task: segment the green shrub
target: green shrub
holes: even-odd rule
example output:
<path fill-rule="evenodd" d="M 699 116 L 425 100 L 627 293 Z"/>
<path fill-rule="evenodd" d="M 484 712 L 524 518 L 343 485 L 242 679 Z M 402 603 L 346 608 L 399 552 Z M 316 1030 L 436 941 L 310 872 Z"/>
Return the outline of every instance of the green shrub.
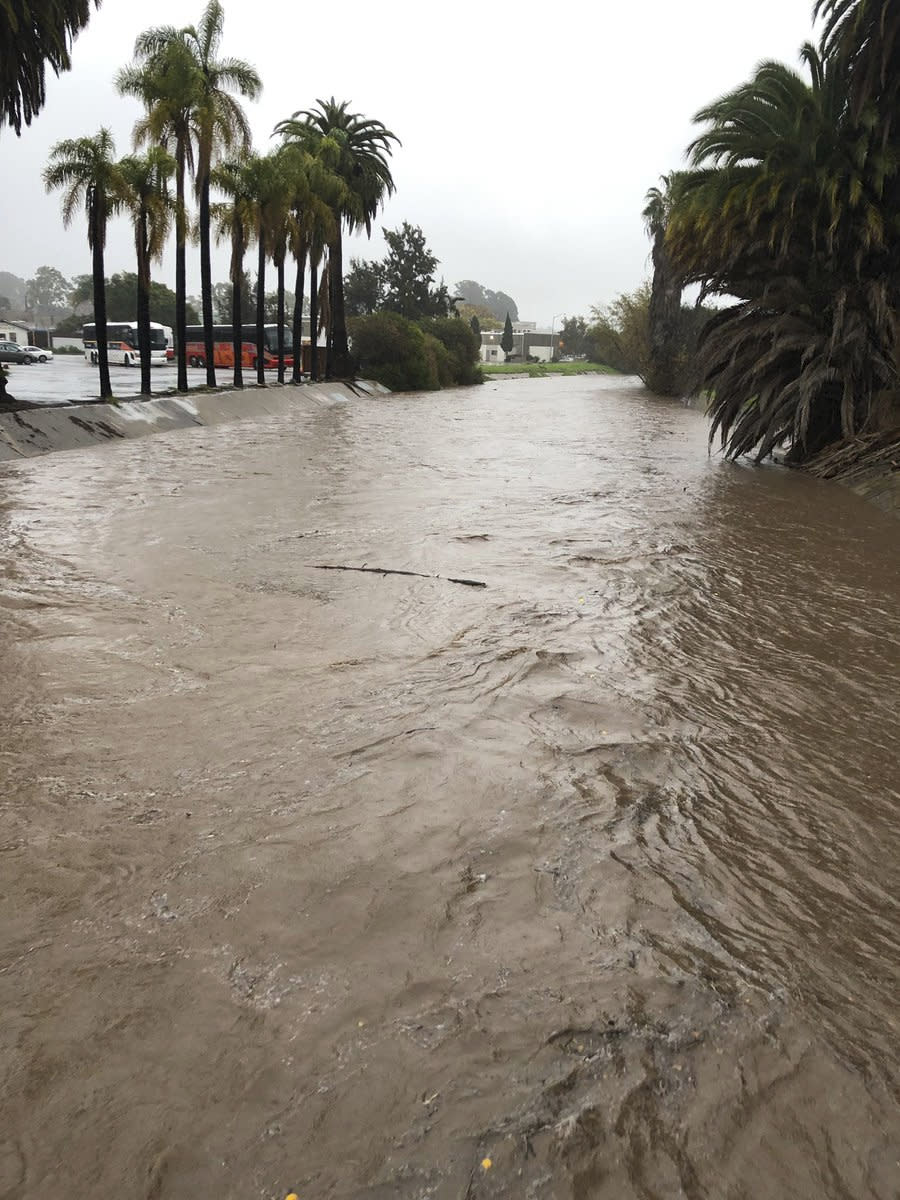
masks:
<path fill-rule="evenodd" d="M 353 348 L 353 354 L 358 373 L 396 391 L 436 390 L 441 387 L 440 373 L 442 357 L 437 353 L 445 348 L 436 339 L 427 338 L 424 332 L 412 322 L 396 313 L 381 312 L 354 318 L 348 322 Z"/>
<path fill-rule="evenodd" d="M 483 376 L 479 364 L 481 340 L 468 323 L 457 317 L 425 318 L 418 323 L 425 333 L 438 340 L 449 354 L 452 364 L 452 377 L 448 383 L 466 385 L 483 383 Z"/>

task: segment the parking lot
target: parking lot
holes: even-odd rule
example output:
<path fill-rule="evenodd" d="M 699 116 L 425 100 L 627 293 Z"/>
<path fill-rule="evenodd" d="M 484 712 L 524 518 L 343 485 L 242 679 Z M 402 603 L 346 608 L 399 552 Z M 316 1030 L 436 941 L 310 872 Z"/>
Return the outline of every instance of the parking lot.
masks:
<path fill-rule="evenodd" d="M 57 355 L 52 362 L 27 365 L 8 364 L 8 393 L 17 399 L 37 403 L 53 405 L 90 401 L 99 398 L 99 370 L 81 356 Z M 140 391 L 140 368 L 136 367 L 111 366 L 110 371 L 113 393 L 116 398 L 126 398 L 138 395 Z M 174 364 L 153 367 L 152 384 L 153 392 L 168 392 L 176 387 L 176 370 Z M 188 368 L 188 386 L 203 386 L 206 382 L 205 368 Z M 224 384 L 231 383 L 232 373 L 229 369 L 219 371 L 219 381 Z M 252 373 L 247 371 L 247 381 L 252 382 Z"/>

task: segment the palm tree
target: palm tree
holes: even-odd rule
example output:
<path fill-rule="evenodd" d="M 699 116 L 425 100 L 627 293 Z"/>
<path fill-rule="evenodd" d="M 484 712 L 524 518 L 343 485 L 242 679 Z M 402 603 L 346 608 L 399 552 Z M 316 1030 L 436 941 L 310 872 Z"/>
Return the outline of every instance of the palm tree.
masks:
<path fill-rule="evenodd" d="M 253 219 L 253 236 L 257 244 L 256 325 L 256 365 L 258 386 L 265 386 L 265 288 L 266 262 L 271 250 L 274 229 L 283 200 L 284 189 L 280 165 L 276 155 L 254 155 L 246 163 L 248 188 Z"/>
<path fill-rule="evenodd" d="M 115 81 L 121 93 L 138 97 L 145 105 L 147 113 L 134 132 L 137 144 L 150 139 L 175 150 L 177 202 L 176 233 L 176 340 L 179 346 L 178 389 L 188 389 L 185 356 L 186 252 L 187 226 L 185 206 L 186 172 L 193 171 L 200 208 L 201 281 L 207 384 L 215 385 L 212 327 L 213 322 L 210 247 L 209 179 L 213 160 L 217 151 L 250 147 L 250 132 L 243 109 L 230 91 L 255 99 L 262 86 L 257 71 L 241 59 L 216 59 L 225 20 L 220 0 L 209 0 L 198 26 L 150 28 L 138 37 L 134 48 L 136 64 L 119 72 Z"/>
<path fill-rule="evenodd" d="M 228 196 L 228 203 L 211 205 L 211 215 L 216 225 L 218 240 L 228 239 L 231 245 L 230 278 L 232 289 L 231 317 L 232 321 L 233 383 L 236 388 L 244 387 L 242 370 L 244 257 L 250 241 L 255 219 L 253 204 L 253 178 L 244 163 L 224 162 L 214 168 L 211 174 L 211 185 Z"/>
<path fill-rule="evenodd" d="M 351 233 L 363 227 L 370 236 L 372 223 L 384 198 L 394 192 L 394 183 L 387 160 L 392 154 L 392 142 L 399 144 L 399 139 L 380 122 L 349 111 L 349 102 L 338 103 L 333 97 L 327 101 L 319 99 L 312 110 L 300 110 L 276 126 L 275 132 L 308 147 L 327 139 L 336 150 L 333 168 L 347 186 L 335 235 L 330 244 L 331 300 L 333 317 L 329 363 L 330 370 L 339 375 L 349 374 L 350 366 L 343 289 L 342 226 Z"/>
<path fill-rule="evenodd" d="M 291 190 L 292 216 L 288 229 L 290 250 L 296 265 L 293 318 L 293 358 L 292 383 L 300 383 L 302 376 L 302 336 L 306 263 L 308 259 L 317 270 L 326 245 L 333 241 L 336 234 L 338 219 L 335 214 L 339 211 L 345 192 L 344 183 L 329 168 L 320 154 L 313 154 L 296 142 L 286 142 L 283 146 L 281 159 Z"/>
<path fill-rule="evenodd" d="M 249 99 L 257 99 L 262 87 L 260 77 L 254 68 L 241 59 L 216 57 L 221 42 L 224 23 L 224 11 L 219 0 L 209 0 L 197 28 L 188 25 L 182 32 L 196 62 L 200 86 L 193 119 L 196 148 L 196 187 L 199 203 L 199 234 L 201 258 L 201 286 L 207 384 L 215 386 L 211 265 L 210 194 L 210 172 L 216 152 L 249 151 L 251 143 L 250 129 L 242 108 L 231 91 Z"/>
<path fill-rule="evenodd" d="M 45 103 L 45 64 L 49 64 L 57 75 L 70 69 L 70 43 L 88 23 L 91 10 L 90 0 L 44 0 L 41 4 L 0 4 L 0 125 L 8 122 L 19 136 L 23 122 L 28 126 Z M 99 7 L 100 0 L 94 0 L 95 6 Z"/>
<path fill-rule="evenodd" d="M 160 258 L 171 226 L 172 203 L 168 188 L 176 163 L 162 147 L 151 147 L 145 157 L 130 156 L 123 158 L 118 165 L 123 188 L 123 206 L 129 210 L 133 223 L 137 264 L 137 306 L 138 338 L 141 366 L 141 395 L 151 395 L 150 288 L 150 268 L 152 260 Z"/>
<path fill-rule="evenodd" d="M 877 396 L 897 388 L 893 284 L 884 267 L 892 219 L 882 200 L 886 163 L 882 149 L 863 139 L 848 116 L 846 71 L 839 57 L 824 57 L 808 44 L 803 51 L 810 79 L 779 63 L 763 63 L 750 81 L 702 110 L 695 119 L 709 124 L 689 149 L 693 168 L 682 180 L 669 217 L 666 246 L 686 280 L 699 282 L 705 291 L 739 298 L 709 323 L 699 345 L 699 385 L 714 392 L 712 433 L 720 433 L 728 455 L 754 453 L 760 460 L 781 440 L 790 439 L 792 459 L 800 463 L 831 442 L 867 428 Z"/>
<path fill-rule="evenodd" d="M 173 151 L 175 163 L 176 195 L 175 226 L 176 239 L 175 260 L 177 387 L 179 391 L 187 391 L 186 332 L 186 247 L 188 227 L 186 205 L 186 173 L 194 167 L 193 134 L 193 115 L 199 92 L 196 64 L 179 30 L 169 26 L 146 31 L 137 38 L 134 51 L 136 64 L 118 71 L 116 85 L 121 94 L 137 97 L 145 106 L 146 114 L 135 126 L 134 139 L 136 146 L 148 141 Z"/>
<path fill-rule="evenodd" d="M 62 208 L 64 226 L 68 227 L 79 207 L 84 206 L 88 227 L 88 243 L 92 253 L 93 296 L 99 368 L 101 400 L 112 397 L 108 358 L 104 255 L 108 220 L 119 207 L 122 189 L 121 180 L 115 158 L 115 149 L 111 132 L 102 127 L 96 136 L 58 141 L 51 150 L 49 163 L 43 174 L 46 190 L 63 189 Z"/>
<path fill-rule="evenodd" d="M 648 233 L 652 240 L 653 276 L 648 314 L 650 349 L 646 386 L 660 395 L 676 395 L 681 391 L 682 383 L 679 359 L 679 336 L 681 325 L 682 277 L 674 267 L 665 239 L 666 231 L 677 185 L 677 173 L 671 173 L 660 178 L 664 188 L 652 188 L 648 191 L 642 216 Z"/>

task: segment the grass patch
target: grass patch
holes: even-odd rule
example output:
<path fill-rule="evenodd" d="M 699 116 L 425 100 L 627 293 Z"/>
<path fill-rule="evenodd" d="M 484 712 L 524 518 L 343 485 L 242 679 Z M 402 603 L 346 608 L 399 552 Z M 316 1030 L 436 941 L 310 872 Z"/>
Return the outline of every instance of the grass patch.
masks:
<path fill-rule="evenodd" d="M 531 377 L 542 377 L 552 375 L 615 374 L 619 373 L 606 364 L 578 361 L 577 362 L 484 364 L 482 370 L 486 376 L 501 375 L 527 375 Z"/>

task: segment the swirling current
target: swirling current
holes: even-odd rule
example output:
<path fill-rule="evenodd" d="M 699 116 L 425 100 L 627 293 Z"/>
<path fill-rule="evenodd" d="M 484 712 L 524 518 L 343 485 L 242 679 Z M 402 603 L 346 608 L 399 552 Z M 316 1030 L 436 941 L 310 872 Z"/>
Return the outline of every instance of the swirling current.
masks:
<path fill-rule="evenodd" d="M 622 1200 L 843 1200 L 900 1196 L 898 673 L 900 666 L 900 559 L 897 523 L 845 489 L 778 468 L 727 464 L 707 452 L 705 419 L 615 378 L 492 381 L 481 388 L 347 403 L 299 401 L 293 413 L 6 465 L 0 475 L 0 804 L 0 1197 L 276 1198 Z M 331 565 L 419 572 L 324 571 Z"/>

